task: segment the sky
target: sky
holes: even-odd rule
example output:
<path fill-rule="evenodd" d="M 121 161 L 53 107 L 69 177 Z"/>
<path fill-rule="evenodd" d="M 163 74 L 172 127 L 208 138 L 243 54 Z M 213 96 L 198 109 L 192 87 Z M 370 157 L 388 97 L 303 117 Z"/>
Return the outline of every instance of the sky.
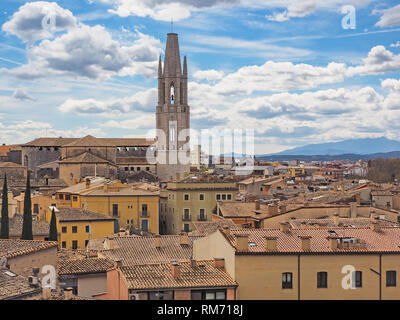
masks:
<path fill-rule="evenodd" d="M 182 58 L 187 55 L 189 72 L 189 104 L 191 108 L 191 127 L 197 130 L 208 129 L 221 130 L 235 128 L 255 130 L 255 153 L 271 153 L 312 143 L 332 142 L 355 138 L 379 137 L 400 140 L 400 5 L 397 1 L 351 0 L 131 0 L 70 0 L 29 2 L 17 0 L 0 0 L 0 144 L 24 143 L 39 137 L 81 137 L 89 134 L 99 137 L 145 137 L 155 126 L 155 110 L 157 102 L 157 70 L 159 54 L 163 57 L 167 33 L 172 31 L 178 33 Z"/>

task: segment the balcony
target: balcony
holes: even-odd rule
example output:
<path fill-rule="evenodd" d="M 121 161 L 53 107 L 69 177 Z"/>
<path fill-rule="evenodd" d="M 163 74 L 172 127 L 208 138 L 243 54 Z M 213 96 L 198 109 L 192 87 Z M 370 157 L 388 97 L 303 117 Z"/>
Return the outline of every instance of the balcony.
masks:
<path fill-rule="evenodd" d="M 205 215 L 200 215 L 200 213 L 197 217 L 197 220 L 200 221 L 207 221 L 207 216 Z"/>
<path fill-rule="evenodd" d="M 145 218 L 149 217 L 149 212 L 147 211 L 143 211 L 140 213 L 140 217 Z"/>
<path fill-rule="evenodd" d="M 185 214 L 182 216 L 182 220 L 185 221 L 191 221 L 191 215 L 189 214 Z"/>

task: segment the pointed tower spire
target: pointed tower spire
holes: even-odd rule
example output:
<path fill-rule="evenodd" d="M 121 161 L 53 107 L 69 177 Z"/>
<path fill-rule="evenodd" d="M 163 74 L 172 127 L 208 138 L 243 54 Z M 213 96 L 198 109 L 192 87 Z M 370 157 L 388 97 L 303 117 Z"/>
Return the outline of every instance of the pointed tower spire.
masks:
<path fill-rule="evenodd" d="M 162 63 L 161 54 L 159 57 L 158 75 L 158 77 L 161 78 L 163 74 L 162 71 Z"/>
<path fill-rule="evenodd" d="M 164 66 L 164 76 L 169 77 L 175 77 L 182 74 L 179 45 L 178 40 L 178 35 L 175 33 L 169 33 L 167 39 L 166 51 L 165 55 Z"/>
<path fill-rule="evenodd" d="M 187 60 L 186 56 L 184 56 L 184 60 L 183 73 L 183 74 L 186 78 L 188 74 L 187 65 Z"/>

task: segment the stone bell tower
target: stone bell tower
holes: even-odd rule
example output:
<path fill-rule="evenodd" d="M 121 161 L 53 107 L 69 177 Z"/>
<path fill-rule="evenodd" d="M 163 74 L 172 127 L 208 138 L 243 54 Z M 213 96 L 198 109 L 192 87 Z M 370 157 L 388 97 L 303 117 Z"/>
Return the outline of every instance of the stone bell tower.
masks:
<path fill-rule="evenodd" d="M 158 74 L 158 105 L 156 109 L 157 149 L 157 174 L 161 182 L 174 179 L 178 176 L 183 177 L 184 173 L 190 171 L 190 150 L 189 146 L 190 108 L 188 105 L 188 87 L 187 83 L 188 79 L 187 62 L 186 55 L 184 59 L 182 71 L 181 60 L 177 33 L 168 33 L 164 63 L 164 69 L 163 67 L 160 55 Z"/>

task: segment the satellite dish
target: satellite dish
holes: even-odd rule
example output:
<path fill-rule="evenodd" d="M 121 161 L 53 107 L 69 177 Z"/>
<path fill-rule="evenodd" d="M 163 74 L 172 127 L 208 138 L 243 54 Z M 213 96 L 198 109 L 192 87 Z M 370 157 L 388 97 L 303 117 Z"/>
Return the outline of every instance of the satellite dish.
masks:
<path fill-rule="evenodd" d="M 6 257 L 2 257 L 0 260 L 0 269 L 4 269 L 7 268 L 7 259 Z"/>

